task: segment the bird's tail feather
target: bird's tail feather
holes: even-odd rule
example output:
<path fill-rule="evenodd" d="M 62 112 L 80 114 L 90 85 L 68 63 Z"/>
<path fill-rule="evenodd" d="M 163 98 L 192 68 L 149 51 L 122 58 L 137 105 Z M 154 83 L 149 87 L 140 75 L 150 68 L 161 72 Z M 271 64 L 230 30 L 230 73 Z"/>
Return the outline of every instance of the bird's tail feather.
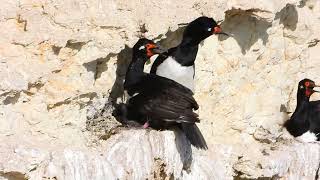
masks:
<path fill-rule="evenodd" d="M 204 138 L 202 134 L 196 124 L 190 123 L 182 123 L 182 128 L 186 136 L 192 145 L 198 148 L 206 150 L 208 149 L 208 147 Z"/>

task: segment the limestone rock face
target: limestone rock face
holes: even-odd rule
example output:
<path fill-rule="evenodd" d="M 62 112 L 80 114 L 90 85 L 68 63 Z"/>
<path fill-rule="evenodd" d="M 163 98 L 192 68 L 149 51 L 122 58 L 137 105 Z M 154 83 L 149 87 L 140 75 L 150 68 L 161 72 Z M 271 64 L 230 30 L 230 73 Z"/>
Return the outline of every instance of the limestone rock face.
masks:
<path fill-rule="evenodd" d="M 165 0 L 135 1 L 113 0 L 104 1 L 82 0 L 19 0 L 8 1 L 1 0 L 0 12 L 0 179 L 85 179 L 255 179 L 259 178 L 276 179 L 319 179 L 320 144 L 303 144 L 293 139 L 282 126 L 295 109 L 297 84 L 303 78 L 310 78 L 319 83 L 320 61 L 319 57 L 320 47 L 320 1 L 314 0 L 183 0 L 179 1 Z M 222 21 L 221 25 L 224 31 L 233 36 L 212 36 L 201 43 L 196 63 L 196 85 L 195 96 L 200 106 L 199 113 L 201 120 L 199 126 L 207 141 L 210 150 L 204 152 L 193 148 L 180 131 L 159 131 L 120 127 L 118 122 L 111 115 L 112 105 L 123 100 L 123 90 L 122 83 L 128 63 L 131 59 L 131 47 L 142 36 L 159 41 L 166 47 L 171 47 L 179 43 L 184 28 L 181 24 L 189 22 L 203 14 Z"/>

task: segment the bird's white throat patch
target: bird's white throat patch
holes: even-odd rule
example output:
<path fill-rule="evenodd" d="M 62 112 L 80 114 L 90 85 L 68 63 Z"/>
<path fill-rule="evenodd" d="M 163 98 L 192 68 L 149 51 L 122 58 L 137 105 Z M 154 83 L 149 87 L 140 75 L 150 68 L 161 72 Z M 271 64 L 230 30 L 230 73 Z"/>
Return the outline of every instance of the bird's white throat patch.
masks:
<path fill-rule="evenodd" d="M 194 67 L 192 66 L 183 66 L 176 61 L 170 56 L 157 67 L 157 69 L 156 74 L 160 76 L 165 77 L 169 79 L 171 79 L 183 85 L 193 91 L 194 91 Z"/>

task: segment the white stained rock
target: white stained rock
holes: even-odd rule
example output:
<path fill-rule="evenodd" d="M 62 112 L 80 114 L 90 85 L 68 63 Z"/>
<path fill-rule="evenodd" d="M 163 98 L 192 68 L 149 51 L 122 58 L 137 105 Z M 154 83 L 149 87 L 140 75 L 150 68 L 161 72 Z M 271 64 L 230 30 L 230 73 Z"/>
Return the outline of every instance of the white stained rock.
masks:
<path fill-rule="evenodd" d="M 145 130 L 141 129 L 139 130 L 123 130 L 121 134 L 114 135 L 108 140 L 109 141 L 93 151 L 89 148 L 78 150 L 68 148 L 62 149 L 52 149 L 51 152 L 45 151 L 39 147 L 40 143 L 35 147 L 28 147 L 24 145 L 16 145 L 18 148 L 12 149 L 12 144 L 1 144 L 1 154 L 0 172 L 3 177 L 19 178 L 41 179 L 41 177 L 55 179 L 103 179 L 107 178 L 114 179 L 189 179 L 231 179 L 235 176 L 239 178 L 244 178 L 273 177 L 277 178 L 284 177 L 290 179 L 311 179 L 316 176 L 318 166 L 320 159 L 320 144 L 304 144 L 288 141 L 287 144 L 279 143 L 274 146 L 265 146 L 264 155 L 256 156 L 253 149 L 242 150 L 243 156 L 237 156 L 240 150 L 229 145 L 217 144 L 211 144 L 209 151 L 201 151 L 193 148 L 181 131 L 163 131 Z M 233 172 L 242 172 L 242 175 L 235 175 Z"/>
<path fill-rule="evenodd" d="M 319 175 L 319 143 L 298 143 L 282 127 L 284 121 L 288 119 L 295 108 L 297 83 L 303 78 L 309 78 L 319 82 L 320 22 L 320 0 L 222 0 L 142 1 L 112 0 L 104 1 L 82 0 L 60 0 L 52 1 L 18 0 L 8 1 L 1 0 L 0 12 L 0 179 L 67 179 L 168 179 L 172 178 L 189 179 L 219 179 L 263 178 L 286 179 L 316 179 Z M 222 29 L 233 36 L 212 36 L 201 43 L 196 62 L 195 96 L 200 106 L 198 111 L 201 121 L 199 126 L 210 148 L 206 153 L 192 148 L 181 132 L 163 131 L 129 130 L 117 129 L 118 123 L 111 116 L 113 102 L 122 100 L 122 84 L 128 64 L 131 59 L 131 48 L 140 36 L 158 40 L 166 47 L 171 47 L 179 43 L 183 30 L 181 23 L 187 23 L 203 14 L 221 21 Z M 320 99 L 316 94 L 312 99 Z"/>

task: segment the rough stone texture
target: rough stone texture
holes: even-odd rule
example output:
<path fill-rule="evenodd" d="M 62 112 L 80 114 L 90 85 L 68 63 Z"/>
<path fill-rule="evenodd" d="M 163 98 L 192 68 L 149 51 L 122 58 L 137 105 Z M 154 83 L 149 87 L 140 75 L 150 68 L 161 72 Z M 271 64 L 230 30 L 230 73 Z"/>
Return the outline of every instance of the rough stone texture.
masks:
<path fill-rule="evenodd" d="M 2 0 L 0 10 L 0 128 L 0 179 L 100 179 L 196 179 L 244 179 L 248 178 L 285 179 L 319 179 L 320 144 L 303 144 L 295 141 L 281 126 L 294 110 L 296 102 L 296 87 L 299 80 L 306 77 L 319 81 L 320 23 L 320 2 L 316 0 L 221 0 L 214 1 L 202 0 L 125 1 L 121 0 L 95 1 L 89 0 L 24 0 L 8 1 Z M 122 99 L 122 80 L 131 57 L 130 47 L 142 36 L 160 41 L 164 46 L 171 47 L 179 42 L 184 27 L 178 24 L 189 22 L 201 15 L 207 15 L 223 21 L 221 27 L 233 37 L 213 36 L 204 41 L 201 45 L 196 63 L 196 97 L 200 106 L 199 112 L 202 121 L 199 125 L 209 145 L 209 151 L 205 152 L 192 148 L 181 132 L 134 129 L 119 127 L 119 123 L 110 116 L 112 105 Z"/>

